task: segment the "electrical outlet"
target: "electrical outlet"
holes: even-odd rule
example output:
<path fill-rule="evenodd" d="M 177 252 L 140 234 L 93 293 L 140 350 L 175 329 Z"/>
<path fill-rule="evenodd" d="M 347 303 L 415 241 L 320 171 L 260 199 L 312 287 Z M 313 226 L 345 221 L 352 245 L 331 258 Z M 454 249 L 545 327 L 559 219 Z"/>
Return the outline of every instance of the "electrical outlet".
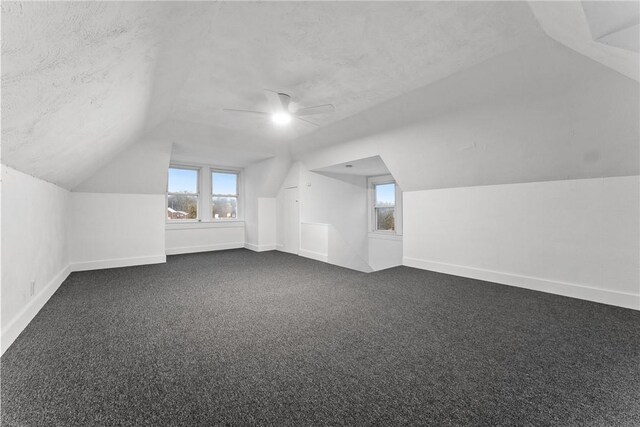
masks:
<path fill-rule="evenodd" d="M 31 281 L 30 284 L 30 296 L 33 296 L 35 293 L 35 281 Z"/>

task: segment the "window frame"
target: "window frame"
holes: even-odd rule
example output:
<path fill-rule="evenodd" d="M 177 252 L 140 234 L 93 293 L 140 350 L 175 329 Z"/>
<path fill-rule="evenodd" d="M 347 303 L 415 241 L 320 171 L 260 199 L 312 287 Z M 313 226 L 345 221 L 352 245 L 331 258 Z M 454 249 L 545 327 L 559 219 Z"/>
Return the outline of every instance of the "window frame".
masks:
<path fill-rule="evenodd" d="M 225 168 L 209 167 L 209 181 L 211 185 L 209 199 L 209 213 L 212 222 L 238 221 L 241 215 L 241 195 L 240 191 L 241 177 L 241 171 L 237 169 Z M 235 197 L 236 201 L 236 218 L 214 218 L 212 210 L 213 206 L 213 197 Z M 236 174 L 236 192 L 234 195 L 213 193 L 213 173 Z"/>
<path fill-rule="evenodd" d="M 172 195 L 185 195 L 196 196 L 197 200 L 197 214 L 196 218 L 174 219 L 169 219 L 165 211 L 165 221 L 170 224 L 182 222 L 192 223 L 193 222 L 201 222 L 201 205 L 200 201 L 202 192 L 201 191 L 200 177 L 201 175 L 201 168 L 189 165 L 175 164 L 170 164 L 167 170 L 167 181 L 165 199 L 165 209 L 168 209 L 168 198 Z M 169 192 L 169 169 L 173 169 L 192 170 L 196 171 L 196 193 L 181 193 Z"/>
<path fill-rule="evenodd" d="M 239 167 L 226 166 L 207 164 L 201 164 L 193 162 L 184 163 L 171 161 L 167 170 L 167 177 L 165 199 L 165 224 L 170 229 L 186 227 L 193 227 L 194 223 L 210 224 L 217 223 L 222 227 L 225 222 L 231 226 L 233 222 L 244 222 L 244 169 Z M 168 219 L 166 211 L 168 205 L 168 168 L 196 170 L 198 170 L 198 219 Z M 212 218 L 212 199 L 213 195 L 212 182 L 212 174 L 214 171 L 226 173 L 233 173 L 237 175 L 236 187 L 237 195 L 237 218 L 222 218 L 216 219 Z"/>
<path fill-rule="evenodd" d="M 368 200 L 369 233 L 377 235 L 398 236 L 402 236 L 402 191 L 395 180 L 392 175 L 384 175 L 382 176 L 372 176 L 367 178 Z M 394 184 L 395 190 L 394 221 L 394 226 L 395 230 L 377 230 L 377 222 L 376 211 L 378 207 L 376 201 L 376 185 Z"/>

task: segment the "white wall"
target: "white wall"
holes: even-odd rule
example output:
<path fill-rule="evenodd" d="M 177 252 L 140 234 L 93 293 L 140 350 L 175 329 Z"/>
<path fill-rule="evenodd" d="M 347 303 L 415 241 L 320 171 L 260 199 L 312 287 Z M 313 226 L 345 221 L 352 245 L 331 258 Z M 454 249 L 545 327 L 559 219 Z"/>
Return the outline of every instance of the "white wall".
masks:
<path fill-rule="evenodd" d="M 165 222 L 167 173 L 172 144 L 154 139 L 145 138 L 127 148 L 87 179 L 74 188 L 71 194 L 71 203 L 73 208 L 69 232 L 70 238 L 70 258 L 74 270 L 83 270 L 165 262 L 165 247 L 164 228 Z"/>
<path fill-rule="evenodd" d="M 287 150 L 281 149 L 277 155 L 271 158 L 251 164 L 244 169 L 245 187 L 245 208 L 244 217 L 246 229 L 245 240 L 249 249 L 258 251 L 275 249 L 276 211 L 275 199 L 281 186 L 291 166 L 291 160 Z M 274 199 L 274 201 L 269 201 L 265 199 Z"/>
<path fill-rule="evenodd" d="M 285 189 L 294 187 L 297 189 L 300 184 L 301 165 L 298 161 L 290 165 L 290 167 L 282 182 L 277 194 L 276 201 L 276 248 L 279 250 L 283 249 L 285 245 L 285 210 L 286 209 L 285 202 Z"/>
<path fill-rule="evenodd" d="M 328 241 L 327 262 L 338 265 L 363 271 L 371 271 L 368 262 L 368 221 L 367 190 L 366 177 L 358 176 L 310 172 L 301 164 L 295 164 L 282 185 L 291 186 L 296 183 L 299 189 L 300 209 L 300 222 L 308 224 L 328 224 L 327 237 Z M 308 233 L 301 234 L 301 249 L 318 247 L 318 243 L 304 240 L 316 235 L 310 228 Z M 301 250 L 300 255 L 305 256 L 306 252 Z"/>
<path fill-rule="evenodd" d="M 329 254 L 329 224 L 321 223 L 314 223 L 302 222 L 300 225 L 300 246 L 299 255 L 325 262 L 328 262 Z"/>
<path fill-rule="evenodd" d="M 472 187 L 404 192 L 405 210 L 404 263 L 410 266 L 517 286 L 631 308 L 640 309 L 640 177 L 634 176 Z"/>
<path fill-rule="evenodd" d="M 245 247 L 245 235 L 244 222 L 240 221 L 223 222 L 166 224 L 166 231 L 165 243 L 167 255 L 201 252 Z"/>
<path fill-rule="evenodd" d="M 72 192 L 71 197 L 70 257 L 74 270 L 83 270 L 165 262 L 164 228 L 165 224 L 165 196 L 149 194 L 121 194 Z"/>
<path fill-rule="evenodd" d="M 369 263 L 372 269 L 376 271 L 398 266 L 403 265 L 403 245 L 402 236 L 387 236 L 374 233 L 369 233 Z"/>
<path fill-rule="evenodd" d="M 369 231 L 370 223 L 370 190 L 365 176 L 308 171 L 303 163 L 295 162 L 282 184 L 282 188 L 297 187 L 299 191 L 300 225 L 300 240 L 299 255 L 360 271 L 369 272 L 402 265 L 402 236 L 378 235 Z M 278 214 L 277 234 L 278 248 L 283 247 L 283 233 L 284 227 L 282 215 Z M 277 209 L 282 213 L 284 198 L 282 190 L 277 197 Z"/>
<path fill-rule="evenodd" d="M 302 167 L 300 193 L 301 206 L 300 215 L 301 222 L 322 223 L 333 225 L 355 252 L 366 260 L 367 256 L 367 218 L 368 214 L 367 203 L 367 193 L 366 178 L 357 176 L 320 174 L 308 171 Z"/>
<path fill-rule="evenodd" d="M 258 201 L 258 238 L 257 247 L 252 247 L 251 249 L 259 251 L 270 250 L 276 249 L 276 235 L 277 205 L 275 197 L 265 198 L 267 197 L 261 197 L 257 199 Z"/>
<path fill-rule="evenodd" d="M 255 250 L 275 249 L 275 201 L 261 200 L 275 197 L 279 185 L 289 167 L 290 159 L 287 150 L 281 150 L 273 157 L 250 165 L 240 171 L 241 175 L 239 184 L 240 198 L 239 210 L 240 220 L 215 223 L 207 220 L 208 210 L 201 212 L 204 221 L 196 223 L 173 223 L 165 224 L 167 173 L 173 154 L 171 144 L 158 137 L 149 136 L 122 152 L 88 179 L 75 188 L 73 194 L 86 194 L 81 197 L 84 211 L 78 227 L 74 226 L 75 240 L 81 244 L 77 254 L 73 254 L 73 263 L 86 263 L 85 268 L 133 262 L 162 262 L 157 250 L 162 247 L 161 254 L 175 254 L 236 248 L 246 246 Z M 130 209 L 134 207 L 136 218 L 132 221 L 118 219 L 101 212 L 109 203 L 123 203 L 122 209 Z M 202 194 L 210 194 L 209 167 L 223 167 L 228 165 L 202 163 L 208 158 L 190 164 L 201 167 L 200 186 Z M 100 230 L 110 230 L 120 226 L 128 232 L 123 237 L 117 232 L 103 234 Z M 144 236 L 148 236 L 150 244 L 145 247 L 138 242 Z M 83 251 L 85 246 L 92 247 L 93 242 L 100 242 L 99 248 Z M 131 236 L 128 246 L 123 246 L 123 240 Z M 158 214 L 162 215 L 162 227 L 159 229 Z"/>
<path fill-rule="evenodd" d="M 1 351 L 5 351 L 69 274 L 68 242 L 67 231 L 68 219 L 71 211 L 69 191 L 2 165 L 2 214 L 1 283 L 2 299 L 0 316 L 2 328 Z M 31 281 L 35 281 L 33 296 L 30 292 Z"/>

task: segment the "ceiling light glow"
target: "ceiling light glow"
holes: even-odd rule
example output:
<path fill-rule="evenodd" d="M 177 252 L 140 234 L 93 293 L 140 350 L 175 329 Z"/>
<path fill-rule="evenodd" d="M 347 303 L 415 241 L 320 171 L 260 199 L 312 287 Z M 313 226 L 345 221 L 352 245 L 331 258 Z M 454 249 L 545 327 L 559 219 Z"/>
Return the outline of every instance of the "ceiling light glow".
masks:
<path fill-rule="evenodd" d="M 290 123 L 292 119 L 290 114 L 283 112 L 279 112 L 272 115 L 272 121 L 277 125 L 285 125 Z"/>

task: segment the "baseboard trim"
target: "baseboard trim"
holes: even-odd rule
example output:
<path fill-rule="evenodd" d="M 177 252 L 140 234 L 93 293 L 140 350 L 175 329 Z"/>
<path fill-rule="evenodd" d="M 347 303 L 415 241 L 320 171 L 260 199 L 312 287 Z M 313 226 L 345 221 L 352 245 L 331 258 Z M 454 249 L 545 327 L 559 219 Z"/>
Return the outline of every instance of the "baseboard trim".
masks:
<path fill-rule="evenodd" d="M 162 263 L 166 262 L 166 255 L 139 257 L 71 263 L 57 274 L 24 308 L 21 312 L 12 319 L 6 327 L 2 330 L 0 338 L 0 356 L 4 353 L 24 330 L 42 308 L 48 301 L 67 278 L 71 272 L 134 266 Z"/>
<path fill-rule="evenodd" d="M 71 265 L 67 265 L 36 295 L 30 301 L 19 314 L 16 315 L 2 331 L 0 339 L 0 356 L 5 352 L 28 325 L 66 279 L 72 271 Z"/>
<path fill-rule="evenodd" d="M 250 243 L 246 243 L 245 242 L 244 247 L 253 251 L 258 252 L 276 250 L 276 246 L 275 244 L 269 245 L 258 245 Z"/>
<path fill-rule="evenodd" d="M 72 271 L 83 271 L 104 269 L 135 266 L 151 264 L 166 263 L 166 255 L 155 255 L 157 256 L 134 257 L 128 258 L 112 259 L 91 261 L 74 263 L 71 264 Z"/>
<path fill-rule="evenodd" d="M 299 256 L 305 257 L 316 260 L 324 262 L 328 262 L 328 254 L 325 254 L 308 250 L 302 249 L 300 249 L 298 253 Z"/>
<path fill-rule="evenodd" d="M 171 248 L 167 248 L 165 252 L 168 255 L 172 255 L 192 253 L 205 252 L 221 250 L 242 248 L 246 247 L 244 242 L 232 242 L 230 243 L 224 243 L 205 245 Z"/>
<path fill-rule="evenodd" d="M 416 268 L 465 277 L 544 292 L 621 307 L 640 310 L 640 295 L 591 287 L 570 283 L 557 281 L 496 271 L 458 265 L 407 257 L 403 257 L 403 265 Z"/>

